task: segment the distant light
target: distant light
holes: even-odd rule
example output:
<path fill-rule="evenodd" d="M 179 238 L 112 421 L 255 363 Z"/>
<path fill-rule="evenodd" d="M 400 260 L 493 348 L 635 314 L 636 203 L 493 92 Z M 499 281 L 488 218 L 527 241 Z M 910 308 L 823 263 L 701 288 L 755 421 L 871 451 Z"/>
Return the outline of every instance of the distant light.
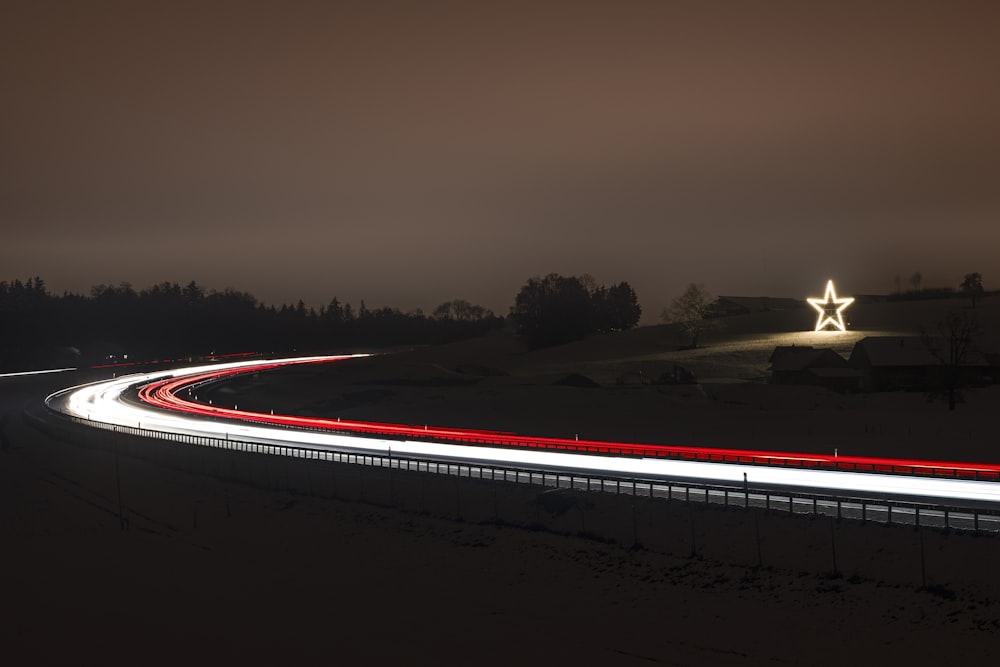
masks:
<path fill-rule="evenodd" d="M 833 281 L 829 280 L 826 287 L 826 291 L 823 299 L 813 298 L 807 298 L 808 303 L 820 313 L 816 324 L 815 331 L 820 331 L 831 325 L 841 332 L 847 330 L 841 313 L 856 300 L 852 297 L 838 298 L 836 294 Z"/>

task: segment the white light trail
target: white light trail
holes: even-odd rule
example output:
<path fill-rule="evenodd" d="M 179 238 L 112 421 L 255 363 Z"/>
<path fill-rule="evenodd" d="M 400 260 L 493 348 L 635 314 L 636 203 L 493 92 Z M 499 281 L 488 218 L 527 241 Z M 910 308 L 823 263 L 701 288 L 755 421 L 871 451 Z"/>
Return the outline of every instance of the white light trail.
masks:
<path fill-rule="evenodd" d="M 14 377 L 57 373 L 78 370 L 74 367 L 70 368 L 48 369 L 40 370 L 4 373 L 0 374 L 0 378 Z"/>
<path fill-rule="evenodd" d="M 132 375 L 64 390 L 50 396 L 46 401 L 53 407 L 71 415 L 108 424 L 190 435 L 322 449 L 347 449 L 383 455 L 396 455 L 437 458 L 554 470 L 569 470 L 643 478 L 670 478 L 742 485 L 745 477 L 750 486 L 777 486 L 871 496 L 898 495 L 954 501 L 1000 502 L 1000 483 L 996 482 L 881 474 L 678 460 L 674 459 L 625 457 L 530 449 L 509 449 L 408 440 L 393 440 L 314 431 L 304 431 L 232 421 L 221 421 L 185 416 L 122 401 L 121 396 L 129 387 L 165 378 L 278 362 L 324 360 L 328 357 L 310 357 L 291 360 L 246 361 Z"/>

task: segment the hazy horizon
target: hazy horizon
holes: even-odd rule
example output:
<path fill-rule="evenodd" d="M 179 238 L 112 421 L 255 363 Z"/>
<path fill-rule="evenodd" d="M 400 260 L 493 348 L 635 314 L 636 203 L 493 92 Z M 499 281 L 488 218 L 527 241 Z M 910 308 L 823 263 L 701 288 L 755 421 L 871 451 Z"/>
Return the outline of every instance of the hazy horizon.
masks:
<path fill-rule="evenodd" d="M 426 311 L 456 297 L 505 313 L 520 286 L 534 274 L 590 275 L 604 285 L 626 280 L 636 289 L 647 324 L 692 281 L 717 294 L 805 298 L 819 294 L 830 277 L 844 294 L 889 293 L 919 270 L 925 286 L 957 286 L 966 272 L 981 272 L 987 290 L 1000 282 L 1000 81 L 993 66 L 1000 61 L 1000 8 L 972 1 L 927 6 L 910 3 L 700 3 L 690 6 L 638 1 L 568 5 L 550 0 L 492 6 L 441 2 L 344 5 L 340 3 L 10 2 L 0 29 L 0 80 L 6 100 L 0 111 L 0 280 L 41 275 L 54 292 L 87 292 L 93 284 L 128 282 L 140 288 L 167 280 L 251 292 L 262 302 L 324 304 L 331 298 Z"/>

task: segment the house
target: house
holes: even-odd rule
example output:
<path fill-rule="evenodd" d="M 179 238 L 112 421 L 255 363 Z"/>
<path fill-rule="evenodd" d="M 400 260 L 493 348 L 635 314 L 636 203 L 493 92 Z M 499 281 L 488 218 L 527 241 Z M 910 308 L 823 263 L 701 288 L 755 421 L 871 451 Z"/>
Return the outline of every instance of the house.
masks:
<path fill-rule="evenodd" d="M 816 385 L 839 391 L 857 391 L 860 387 L 862 373 L 850 367 L 847 360 L 831 349 L 792 345 L 776 347 L 769 360 L 771 364 L 770 368 L 771 382 L 775 384 L 806 385 Z"/>
<path fill-rule="evenodd" d="M 927 390 L 942 386 L 947 366 L 931 349 L 947 350 L 945 339 L 914 336 L 874 336 L 864 338 L 856 343 L 849 360 L 850 367 L 862 373 L 862 389 L 870 391 L 877 391 L 901 389 Z M 960 384 L 981 384 L 990 371 L 989 363 L 983 354 L 970 349 L 958 367 Z"/>

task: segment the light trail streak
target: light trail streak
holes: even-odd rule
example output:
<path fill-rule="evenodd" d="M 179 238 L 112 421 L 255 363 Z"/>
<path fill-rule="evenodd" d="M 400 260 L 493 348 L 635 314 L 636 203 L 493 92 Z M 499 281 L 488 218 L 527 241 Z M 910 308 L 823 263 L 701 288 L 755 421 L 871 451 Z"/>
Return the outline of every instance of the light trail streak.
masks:
<path fill-rule="evenodd" d="M 0 378 L 17 377 L 23 376 L 38 375 L 73 371 L 77 369 L 75 367 L 71 368 L 48 369 L 40 370 L 5 373 L 0 374 Z"/>
<path fill-rule="evenodd" d="M 178 398 L 175 394 L 193 384 L 293 364 L 327 363 L 365 355 L 349 355 L 236 362 L 134 375 L 63 390 L 46 399 L 51 406 L 70 415 L 114 425 L 261 443 L 453 460 L 641 478 L 697 480 L 758 486 L 779 486 L 850 494 L 905 496 L 969 502 L 1000 503 L 1000 484 L 976 480 L 817 469 L 825 465 L 857 465 L 858 461 L 877 469 L 989 476 L 995 479 L 1000 465 L 814 455 L 730 449 L 726 450 L 528 437 L 483 430 L 411 426 L 264 414 L 203 405 Z M 155 407 L 123 400 L 122 394 L 138 387 L 140 397 Z M 321 430 L 291 430 L 289 426 Z M 427 441 L 435 438 L 453 442 Z M 712 459 L 729 461 L 713 464 Z"/>

